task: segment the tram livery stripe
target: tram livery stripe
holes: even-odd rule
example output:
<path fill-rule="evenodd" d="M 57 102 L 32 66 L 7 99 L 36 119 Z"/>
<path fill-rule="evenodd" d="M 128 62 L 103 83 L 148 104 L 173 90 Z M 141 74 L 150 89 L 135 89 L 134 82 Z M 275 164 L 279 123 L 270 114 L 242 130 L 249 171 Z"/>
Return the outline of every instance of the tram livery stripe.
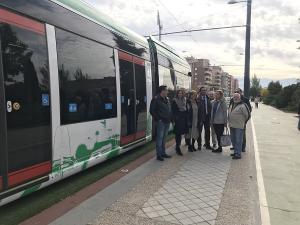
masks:
<path fill-rule="evenodd" d="M 52 168 L 52 164 L 51 161 L 46 161 L 48 162 L 41 163 L 24 169 L 10 173 L 8 176 L 8 183 L 9 187 L 11 187 L 32 179 L 37 178 L 43 175 L 49 174 L 50 173 Z"/>
<path fill-rule="evenodd" d="M 133 56 L 124 52 L 120 51 L 118 52 L 119 58 L 120 59 L 131 62 L 133 61 Z"/>
<path fill-rule="evenodd" d="M 140 65 L 145 66 L 145 61 L 143 59 L 133 56 L 133 61 L 135 64 L 139 64 Z"/>
<path fill-rule="evenodd" d="M 37 33 L 45 35 L 45 28 L 43 24 L 28 18 L 15 14 L 3 9 L 0 9 L 0 22 L 2 22 L 17 26 L 17 27 L 24 28 Z"/>

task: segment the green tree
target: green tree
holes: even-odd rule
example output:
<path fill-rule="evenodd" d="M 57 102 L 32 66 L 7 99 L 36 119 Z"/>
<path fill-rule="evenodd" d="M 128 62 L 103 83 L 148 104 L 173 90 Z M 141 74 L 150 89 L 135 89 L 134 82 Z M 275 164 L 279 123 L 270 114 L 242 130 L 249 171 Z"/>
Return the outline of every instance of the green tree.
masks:
<path fill-rule="evenodd" d="M 270 95 L 275 95 L 279 94 L 282 89 L 282 85 L 278 82 L 280 81 L 273 82 L 275 81 L 271 81 L 268 86 L 268 90 Z"/>
<path fill-rule="evenodd" d="M 262 89 L 261 85 L 260 84 L 260 78 L 259 80 L 255 74 L 251 80 L 250 95 L 251 96 L 255 97 L 259 96 Z"/>
<path fill-rule="evenodd" d="M 260 95 L 264 98 L 268 96 L 269 94 L 269 92 L 267 88 L 263 88 L 260 93 Z"/>

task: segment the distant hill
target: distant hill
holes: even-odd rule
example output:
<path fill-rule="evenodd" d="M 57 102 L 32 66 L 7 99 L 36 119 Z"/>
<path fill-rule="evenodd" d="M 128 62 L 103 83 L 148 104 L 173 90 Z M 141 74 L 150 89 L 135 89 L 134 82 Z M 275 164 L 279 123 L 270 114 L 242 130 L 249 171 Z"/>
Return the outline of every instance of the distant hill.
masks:
<path fill-rule="evenodd" d="M 286 79 L 278 80 L 279 81 L 282 86 L 284 87 L 288 86 L 292 84 L 296 84 L 297 83 L 297 79 L 295 78 L 290 78 Z M 268 87 L 268 85 L 273 79 L 260 79 L 260 83 L 263 88 L 266 87 Z M 243 90 L 244 84 L 243 78 L 238 78 L 239 82 L 239 85 Z M 273 81 L 276 81 L 278 81 L 276 80 L 274 80 Z"/>

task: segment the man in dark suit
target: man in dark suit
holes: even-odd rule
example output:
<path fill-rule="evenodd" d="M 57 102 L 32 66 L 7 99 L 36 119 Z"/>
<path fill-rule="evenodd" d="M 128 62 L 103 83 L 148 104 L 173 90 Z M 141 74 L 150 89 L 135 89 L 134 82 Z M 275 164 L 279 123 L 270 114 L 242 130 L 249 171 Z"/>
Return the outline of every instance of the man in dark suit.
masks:
<path fill-rule="evenodd" d="M 198 146 L 198 150 L 201 150 L 202 142 L 201 134 L 202 134 L 203 127 L 204 125 L 205 135 L 205 146 L 207 150 L 211 150 L 213 149 L 210 145 L 210 125 L 211 107 L 211 103 L 207 95 L 207 91 L 205 87 L 201 87 L 199 91 L 198 102 L 198 121 L 199 133 Z"/>

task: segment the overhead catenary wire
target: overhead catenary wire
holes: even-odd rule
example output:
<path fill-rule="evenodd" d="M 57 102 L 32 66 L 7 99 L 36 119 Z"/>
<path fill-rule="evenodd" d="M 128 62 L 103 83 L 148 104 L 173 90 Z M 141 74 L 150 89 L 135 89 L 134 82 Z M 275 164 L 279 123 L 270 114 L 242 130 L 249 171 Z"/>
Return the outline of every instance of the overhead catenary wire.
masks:
<path fill-rule="evenodd" d="M 235 26 L 230 26 L 216 27 L 208 28 L 194 29 L 178 31 L 171 32 L 161 33 L 161 35 L 168 35 L 184 33 L 190 33 L 195 32 L 202 31 L 217 30 L 224 29 L 239 28 L 246 27 L 246 25 L 237 25 Z M 151 36 L 157 36 L 160 34 L 151 34 Z"/>

